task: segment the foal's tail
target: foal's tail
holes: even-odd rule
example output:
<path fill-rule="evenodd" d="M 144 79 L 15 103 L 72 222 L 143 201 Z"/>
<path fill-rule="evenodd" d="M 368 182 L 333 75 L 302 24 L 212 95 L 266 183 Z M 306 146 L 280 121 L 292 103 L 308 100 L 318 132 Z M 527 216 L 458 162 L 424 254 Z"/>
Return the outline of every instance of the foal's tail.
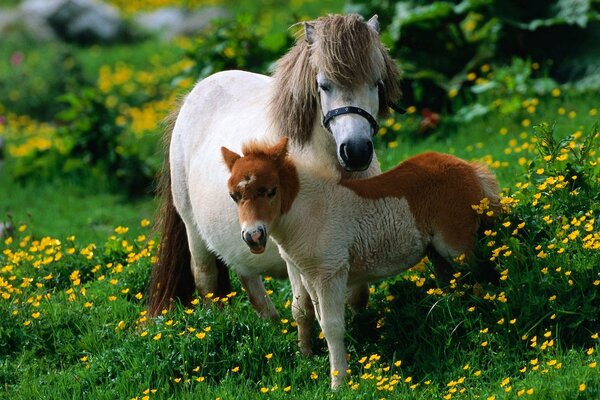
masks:
<path fill-rule="evenodd" d="M 490 218 L 485 212 L 482 216 L 482 224 L 490 224 L 499 214 L 502 210 L 499 192 L 500 194 L 499 184 L 495 176 L 484 163 L 472 163 L 476 175 L 480 183 L 484 197 L 489 200 L 489 210 L 494 212 Z"/>
<path fill-rule="evenodd" d="M 489 217 L 486 212 L 481 215 L 479 231 L 478 235 L 481 237 L 484 230 L 489 228 L 502 211 L 502 207 L 500 201 L 500 191 L 498 182 L 495 176 L 486 165 L 479 163 L 473 163 L 472 165 L 479 181 L 483 192 L 483 196 L 489 200 L 488 211 L 493 211 L 493 214 Z M 499 283 L 500 275 L 496 270 L 493 263 L 491 263 L 488 257 L 483 258 L 479 255 L 478 267 L 472 271 L 477 282 L 488 282 L 495 285 Z"/>
<path fill-rule="evenodd" d="M 191 270 L 191 257 L 184 223 L 174 206 L 173 198 L 171 190 L 171 180 L 169 156 L 169 147 L 172 130 L 176 119 L 178 108 L 166 119 L 167 127 L 164 136 L 165 156 L 162 170 L 159 177 L 157 192 L 160 202 L 154 229 L 160 232 L 160 242 L 157 255 L 158 261 L 153 266 L 149 290 L 148 311 L 151 316 L 157 316 L 165 308 L 170 308 L 174 300 L 178 299 L 182 302 L 187 303 L 191 301 L 195 288 L 193 276 Z"/>

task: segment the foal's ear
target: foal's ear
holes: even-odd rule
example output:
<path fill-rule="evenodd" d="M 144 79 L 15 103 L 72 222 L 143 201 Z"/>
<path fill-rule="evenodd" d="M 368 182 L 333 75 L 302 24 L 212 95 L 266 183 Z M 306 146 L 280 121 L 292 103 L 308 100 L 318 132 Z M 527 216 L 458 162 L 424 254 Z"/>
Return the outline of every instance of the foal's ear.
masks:
<path fill-rule="evenodd" d="M 367 25 L 377 33 L 379 34 L 380 30 L 380 27 L 377 14 L 375 14 L 367 21 Z"/>
<path fill-rule="evenodd" d="M 222 156 L 229 171 L 231 172 L 234 165 L 237 160 L 241 158 L 242 157 L 238 154 L 230 150 L 225 147 L 221 147 Z"/>
<path fill-rule="evenodd" d="M 278 143 L 271 148 L 271 151 L 273 155 L 274 159 L 279 160 L 277 161 L 282 160 L 287 156 L 288 152 L 288 137 L 284 137 L 280 139 Z"/>

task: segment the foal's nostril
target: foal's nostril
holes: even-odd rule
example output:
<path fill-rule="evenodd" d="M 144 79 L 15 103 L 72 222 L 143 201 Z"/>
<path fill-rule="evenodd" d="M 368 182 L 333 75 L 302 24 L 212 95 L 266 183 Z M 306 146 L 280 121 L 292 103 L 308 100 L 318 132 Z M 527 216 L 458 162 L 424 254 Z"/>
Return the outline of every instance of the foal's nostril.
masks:
<path fill-rule="evenodd" d="M 253 246 L 264 246 L 266 239 L 266 227 L 261 226 L 248 230 L 242 231 L 242 238 L 248 245 Z"/>

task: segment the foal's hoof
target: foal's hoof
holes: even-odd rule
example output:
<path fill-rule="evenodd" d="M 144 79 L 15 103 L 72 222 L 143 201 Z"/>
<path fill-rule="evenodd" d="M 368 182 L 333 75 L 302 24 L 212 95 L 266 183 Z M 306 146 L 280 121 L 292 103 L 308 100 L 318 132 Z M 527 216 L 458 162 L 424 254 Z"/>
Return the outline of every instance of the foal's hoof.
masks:
<path fill-rule="evenodd" d="M 313 352 L 311 347 L 310 346 L 308 347 L 304 346 L 300 346 L 300 350 L 303 356 L 309 357 L 313 356 Z"/>
<path fill-rule="evenodd" d="M 268 320 L 270 320 L 274 322 L 278 322 L 280 320 L 280 316 L 276 309 L 272 308 L 273 309 L 264 309 L 259 312 L 258 313 L 261 319 Z"/>

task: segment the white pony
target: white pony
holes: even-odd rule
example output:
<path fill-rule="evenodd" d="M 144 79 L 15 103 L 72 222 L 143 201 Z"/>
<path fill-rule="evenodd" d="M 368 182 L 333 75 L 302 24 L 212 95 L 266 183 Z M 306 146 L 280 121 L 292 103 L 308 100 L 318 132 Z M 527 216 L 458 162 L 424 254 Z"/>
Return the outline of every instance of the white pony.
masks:
<path fill-rule="evenodd" d="M 286 262 L 293 291 L 292 313 L 298 325 L 299 344 L 303 353 L 310 353 L 310 329 L 312 317 L 315 313 L 328 344 L 333 389 L 340 384 L 347 368 L 344 340 L 344 296 L 347 286 L 368 283 L 395 275 L 415 264 L 427 254 L 437 267 L 449 268 L 452 259 L 462 254 L 470 256 L 475 246 L 476 235 L 483 222 L 488 222 L 491 218 L 474 210 L 472 206 L 485 204 L 494 212 L 500 212 L 499 189 L 495 177 L 483 164 L 469 163 L 454 156 L 429 152 L 410 158 L 386 173 L 366 179 L 354 180 L 340 179 L 339 173 L 326 175 L 300 160 L 287 157 L 287 139 L 283 138 L 277 145 L 269 146 L 253 142 L 244 146 L 242 156 L 223 147 L 221 151 L 231 174 L 228 184 L 230 192 L 238 207 L 242 236 L 253 254 L 264 250 L 261 240 L 269 231 Z M 247 233 L 258 231 L 264 233 L 256 236 Z"/>
<path fill-rule="evenodd" d="M 373 115 L 383 116 L 400 94 L 398 69 L 379 39 L 377 16 L 366 22 L 358 15 L 333 15 L 304 24 L 304 32 L 295 45 L 277 64 L 273 78 L 243 71 L 220 72 L 200 81 L 182 103 L 171 133 L 166 138 L 168 149 L 160 186 L 164 203 L 159 214 L 162 232 L 158 260 L 153 270 L 148 307 L 151 315 L 157 315 L 174 300 L 190 301 L 196 287 L 202 296 L 212 293 L 222 297 L 230 291 L 229 278 L 224 263 L 235 270 L 255 309 L 263 318 L 277 318 L 277 311 L 266 294 L 261 275 L 286 277 L 286 266 L 274 245 L 268 246 L 261 255 L 252 255 L 240 240 L 237 210 L 228 197 L 227 180 L 229 174 L 221 159 L 219 149 L 224 146 L 239 152 L 243 143 L 251 139 L 274 140 L 284 136 L 291 137 L 289 151 L 322 171 L 339 171 L 348 178 L 371 176 L 379 173 L 378 163 L 373 154 L 372 136 L 378 127 Z M 365 284 L 351 288 L 351 301 L 357 308 L 367 303 L 369 291 Z"/>

